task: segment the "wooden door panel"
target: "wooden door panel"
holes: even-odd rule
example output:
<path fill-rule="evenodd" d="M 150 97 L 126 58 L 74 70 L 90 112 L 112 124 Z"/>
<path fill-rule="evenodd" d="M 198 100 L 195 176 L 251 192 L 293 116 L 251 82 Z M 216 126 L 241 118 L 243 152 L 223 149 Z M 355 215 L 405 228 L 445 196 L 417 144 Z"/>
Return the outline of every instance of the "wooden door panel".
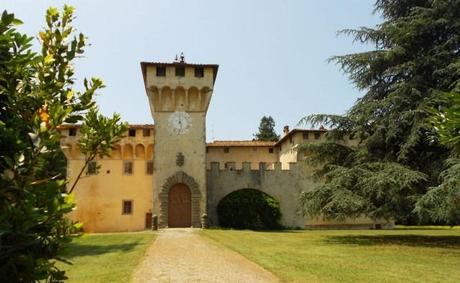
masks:
<path fill-rule="evenodd" d="M 146 229 L 151 229 L 152 227 L 152 214 L 153 213 L 150 212 L 146 213 L 145 226 Z"/>
<path fill-rule="evenodd" d="M 190 190 L 186 185 L 182 184 L 176 184 L 169 190 L 168 197 L 168 227 L 191 227 L 191 194 Z"/>

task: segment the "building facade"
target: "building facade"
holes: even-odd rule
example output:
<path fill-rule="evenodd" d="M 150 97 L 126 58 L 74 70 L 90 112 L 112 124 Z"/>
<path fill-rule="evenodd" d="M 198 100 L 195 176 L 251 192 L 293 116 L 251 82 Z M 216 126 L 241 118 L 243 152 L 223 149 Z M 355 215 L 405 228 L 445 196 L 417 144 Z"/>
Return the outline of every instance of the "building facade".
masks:
<path fill-rule="evenodd" d="M 168 63 L 142 62 L 141 67 L 147 96 L 155 125 L 131 125 L 126 135 L 119 143 L 108 158 L 98 159 L 91 163 L 74 191 L 76 208 L 68 217 L 83 223 L 86 232 L 136 231 L 150 228 L 152 215 L 158 215 L 159 227 L 201 227 L 204 218 L 211 226 L 219 225 L 216 209 L 220 200 L 228 194 L 239 189 L 251 188 L 263 191 L 279 201 L 282 215 L 281 224 L 294 228 L 317 227 L 372 227 L 376 225 L 392 225 L 381 221 L 376 222 L 365 218 L 351 221 L 335 222 L 306 218 L 300 213 L 298 200 L 300 193 L 314 187 L 313 169 L 303 161 L 306 157 L 306 153 L 298 149 L 300 144 L 323 142 L 326 130 L 284 129 L 284 136 L 277 142 L 249 141 L 214 141 L 206 144 L 206 113 L 211 101 L 218 70 L 218 65 L 187 64 L 182 62 Z M 61 144 L 68 161 L 68 178 L 71 184 L 84 165 L 84 157 L 78 149 L 79 125 L 66 125 L 61 128 L 63 136 Z"/>

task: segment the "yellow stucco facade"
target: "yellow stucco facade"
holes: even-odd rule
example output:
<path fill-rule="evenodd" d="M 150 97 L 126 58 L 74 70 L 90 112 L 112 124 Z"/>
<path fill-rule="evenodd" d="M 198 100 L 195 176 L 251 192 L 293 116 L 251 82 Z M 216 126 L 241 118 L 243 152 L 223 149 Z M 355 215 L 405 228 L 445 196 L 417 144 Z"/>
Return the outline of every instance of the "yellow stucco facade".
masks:
<path fill-rule="evenodd" d="M 315 143 L 323 141 L 326 130 L 285 129 L 284 135 L 278 142 L 244 141 L 214 141 L 206 144 L 206 113 L 211 101 L 218 69 L 218 65 L 187 64 L 183 62 L 167 63 L 141 62 L 141 68 L 148 100 L 155 125 L 130 125 L 130 129 L 112 152 L 110 157 L 96 160 L 86 171 L 74 191 L 76 207 L 69 217 L 84 224 L 84 230 L 90 232 L 136 231 L 150 228 L 152 215 L 158 216 L 159 227 L 200 227 L 204 224 L 219 225 L 215 210 L 218 203 L 226 194 L 239 189 L 252 188 L 264 191 L 281 201 L 282 224 L 291 227 L 325 227 L 333 225 L 342 226 L 371 227 L 376 224 L 368 218 L 337 223 L 324 221 L 320 219 L 307 219 L 298 213 L 298 197 L 300 192 L 312 188 L 316 182 L 312 176 L 313 169 L 303 162 L 306 154 L 298 150 L 299 145 L 305 143 Z M 68 161 L 68 180 L 71 185 L 83 166 L 84 158 L 78 149 L 79 126 L 66 124 L 61 130 L 63 137 L 61 144 Z M 101 169 L 95 174 L 95 166 Z M 390 223 L 378 222 L 384 226 Z"/>
<path fill-rule="evenodd" d="M 85 231 L 96 232 L 125 231 L 137 231 L 146 228 L 146 214 L 152 211 L 152 190 L 153 174 L 147 170 L 148 165 L 153 159 L 153 125 L 131 126 L 136 135 L 123 138 L 112 153 L 111 157 L 102 159 L 96 159 L 95 164 L 101 167 L 97 174 L 93 174 L 85 170 L 74 192 L 75 197 L 76 209 L 71 213 L 70 217 L 83 223 Z M 68 160 L 67 177 L 71 186 L 83 167 L 84 163 L 84 156 L 80 154 L 77 144 L 79 136 L 79 128 L 74 126 L 64 126 L 61 130 L 64 137 L 61 142 L 63 150 Z M 122 211 L 124 201 L 132 201 L 132 213 L 126 213 Z M 131 163 L 130 170 L 124 170 Z"/>

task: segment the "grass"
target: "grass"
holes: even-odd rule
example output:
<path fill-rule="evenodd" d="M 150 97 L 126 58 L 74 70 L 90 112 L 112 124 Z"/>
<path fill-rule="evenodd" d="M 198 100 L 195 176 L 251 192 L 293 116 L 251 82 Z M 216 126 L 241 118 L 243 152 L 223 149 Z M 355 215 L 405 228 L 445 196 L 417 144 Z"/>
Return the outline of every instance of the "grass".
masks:
<path fill-rule="evenodd" d="M 75 238 L 64 250 L 62 257 L 72 262 L 72 265 L 60 262 L 57 263 L 58 267 L 66 270 L 66 274 L 69 278 L 68 282 L 128 282 L 134 270 L 144 255 L 147 248 L 156 236 L 152 233 L 146 232 L 137 232 L 135 233 L 97 234 L 88 234 Z"/>
<path fill-rule="evenodd" d="M 427 229 L 404 227 L 394 230 L 326 230 L 261 232 L 228 230 L 204 230 L 200 233 L 222 245 L 234 250 L 267 269 L 286 282 L 460 282 L 460 228 L 439 228 L 427 227 Z"/>

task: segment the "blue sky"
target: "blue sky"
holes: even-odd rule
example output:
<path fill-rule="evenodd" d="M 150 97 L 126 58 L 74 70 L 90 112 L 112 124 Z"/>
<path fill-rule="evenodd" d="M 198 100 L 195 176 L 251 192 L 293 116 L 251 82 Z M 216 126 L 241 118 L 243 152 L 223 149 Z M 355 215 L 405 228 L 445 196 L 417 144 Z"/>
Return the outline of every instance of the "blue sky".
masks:
<path fill-rule="evenodd" d="M 93 76 L 101 77 L 107 86 L 96 100 L 104 114 L 121 113 L 123 120 L 133 123 L 153 123 L 143 85 L 139 61 L 156 61 L 171 62 L 175 55 L 183 51 L 189 63 L 219 64 L 219 72 L 207 118 L 207 138 L 224 140 L 251 139 L 256 131 L 261 117 L 269 114 L 275 119 L 277 131 L 281 132 L 284 125 L 294 127 L 303 116 L 315 113 L 327 113 L 342 114 L 362 95 L 349 81 L 336 65 L 325 62 L 331 56 L 363 51 L 366 47 L 352 42 L 351 38 L 336 35 L 336 30 L 376 25 L 380 20 L 379 16 L 372 14 L 374 0 L 319 0 L 290 1 L 246 0 L 218 1 L 214 0 L 186 1 L 165 0 L 161 1 L 97 1 L 93 0 L 65 1 L 3 0 L 2 8 L 14 13 L 25 22 L 20 30 L 35 36 L 44 25 L 44 14 L 48 6 L 62 7 L 65 2 L 76 7 L 76 18 L 74 25 L 89 38 L 91 45 L 76 65 L 78 79 Z"/>

